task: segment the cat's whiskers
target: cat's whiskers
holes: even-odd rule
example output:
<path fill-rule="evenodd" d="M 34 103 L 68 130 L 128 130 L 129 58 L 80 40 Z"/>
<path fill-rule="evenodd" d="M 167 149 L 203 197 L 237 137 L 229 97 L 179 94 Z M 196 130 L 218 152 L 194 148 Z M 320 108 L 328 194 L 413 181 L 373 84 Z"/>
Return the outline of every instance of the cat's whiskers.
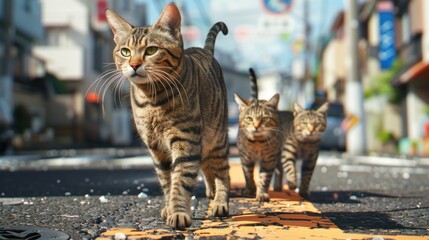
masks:
<path fill-rule="evenodd" d="M 103 115 L 105 114 L 105 110 L 104 101 L 106 97 L 108 91 L 111 85 L 115 83 L 115 86 L 120 82 L 124 81 L 126 78 L 119 72 L 118 72 L 110 76 L 106 82 L 104 82 L 100 89 L 102 103 L 102 109 Z M 116 98 L 114 98 L 116 107 L 117 107 L 116 102 Z M 115 88 L 114 87 L 113 92 L 115 92 Z"/>
<path fill-rule="evenodd" d="M 156 102 L 157 98 L 157 85 L 156 80 L 151 76 L 152 75 L 148 73 L 147 75 L 149 86 L 150 90 L 149 88 L 150 93 L 148 94 L 153 97 L 155 102 Z"/>
<path fill-rule="evenodd" d="M 115 76 L 121 76 L 122 74 L 118 70 L 114 69 L 110 69 L 100 75 L 88 88 L 85 94 L 85 97 L 90 93 L 88 92 L 92 91 L 102 96 L 101 100 L 102 104 L 102 111 L 103 115 L 105 114 L 104 105 L 104 97 L 105 93 L 107 90 L 109 83 L 115 81 Z M 106 80 L 106 76 L 108 76 L 107 78 Z M 101 86 L 99 86 L 100 84 L 101 82 Z"/>
<path fill-rule="evenodd" d="M 121 99 L 122 87 L 124 83 L 125 82 L 123 77 L 118 80 L 120 81 L 114 81 L 116 82 L 113 87 L 114 102 L 116 107 L 118 107 L 117 100 L 117 96 L 119 96 L 118 98 L 119 104 L 119 108 L 123 107 L 122 106 Z"/>
<path fill-rule="evenodd" d="M 156 68 L 148 68 L 149 72 L 158 78 L 159 78 L 161 83 L 164 81 L 170 86 L 170 89 L 172 93 L 173 99 L 173 105 L 174 103 L 174 92 L 171 85 L 175 86 L 174 87 L 177 91 L 181 100 L 182 105 L 185 105 L 184 100 L 182 94 L 182 92 L 184 92 L 188 104 L 188 96 L 186 90 L 179 79 L 180 78 L 179 74 L 175 71 L 174 70 L 172 71 L 177 77 L 164 71 L 158 67 Z M 165 67 L 163 68 L 170 69 L 172 68 Z M 181 88 L 185 91 L 181 91 L 180 87 Z"/>
<path fill-rule="evenodd" d="M 182 92 L 180 89 L 178 84 L 176 83 L 180 83 L 180 85 L 183 89 L 187 98 L 187 94 L 186 91 L 181 84 L 174 76 L 169 75 L 168 76 L 166 72 L 162 71 L 156 71 L 156 74 L 158 74 L 158 76 L 167 82 L 170 87 L 172 91 L 173 97 L 174 98 L 174 92 L 172 88 L 171 87 L 172 84 L 177 91 L 179 95 L 182 105 L 184 105 L 184 101 L 182 96 Z M 171 77 L 171 78 L 168 77 L 172 76 Z M 172 100 L 174 101 L 174 99 Z"/>
<path fill-rule="evenodd" d="M 161 84 L 163 87 L 165 91 L 167 96 L 167 99 L 169 102 L 170 98 L 169 92 L 166 86 L 163 81 L 165 77 L 164 77 L 160 75 L 156 72 L 152 72 L 149 74 L 153 74 L 157 79 L 156 83 L 157 82 L 161 83 Z M 167 83 L 171 91 L 172 98 L 173 104 L 174 106 L 174 94 L 173 90 L 171 86 L 168 82 L 167 80 L 166 84 Z"/>
<path fill-rule="evenodd" d="M 119 86 L 119 96 L 120 96 L 119 98 L 120 106 L 122 106 L 122 97 L 123 93 L 122 91 L 124 88 L 123 87 L 125 83 L 126 83 L 128 82 L 124 79 L 126 78 L 121 78 Z M 129 94 L 129 91 L 128 92 Z"/>
<path fill-rule="evenodd" d="M 85 98 L 87 96 L 90 91 L 94 88 L 94 84 L 95 85 L 95 89 L 92 91 L 97 92 L 98 86 L 101 81 L 104 80 L 104 77 L 110 74 L 112 74 L 118 71 L 119 70 L 113 69 L 111 69 L 99 75 L 95 81 L 89 86 L 85 94 Z"/>

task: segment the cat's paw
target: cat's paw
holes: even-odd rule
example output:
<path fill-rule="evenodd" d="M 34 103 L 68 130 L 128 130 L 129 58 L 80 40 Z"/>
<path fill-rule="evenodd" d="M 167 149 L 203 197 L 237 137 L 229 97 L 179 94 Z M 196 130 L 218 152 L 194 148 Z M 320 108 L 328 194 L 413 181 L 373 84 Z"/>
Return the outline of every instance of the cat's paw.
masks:
<path fill-rule="evenodd" d="M 169 215 L 169 211 L 167 206 L 165 207 L 161 210 L 161 217 L 165 219 L 167 219 Z"/>
<path fill-rule="evenodd" d="M 256 200 L 260 202 L 268 202 L 270 201 L 270 197 L 268 193 L 258 193 L 256 197 Z"/>
<path fill-rule="evenodd" d="M 228 203 L 215 203 L 212 209 L 212 215 L 215 217 L 228 217 L 229 215 L 229 210 Z"/>
<path fill-rule="evenodd" d="M 176 229 L 182 230 L 190 226 L 192 222 L 190 217 L 189 214 L 183 212 L 179 212 L 177 213 L 169 214 L 168 218 L 167 219 L 167 223 L 171 228 Z"/>

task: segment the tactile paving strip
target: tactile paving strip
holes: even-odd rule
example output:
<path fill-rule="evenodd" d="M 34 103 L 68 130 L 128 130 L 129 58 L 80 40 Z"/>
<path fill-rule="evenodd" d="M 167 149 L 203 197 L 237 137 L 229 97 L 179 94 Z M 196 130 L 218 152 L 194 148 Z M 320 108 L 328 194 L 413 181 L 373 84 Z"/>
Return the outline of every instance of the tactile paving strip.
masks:
<path fill-rule="evenodd" d="M 216 220 L 208 219 L 204 220 L 202 226 L 198 229 L 189 229 L 185 231 L 172 231 L 164 229 L 156 229 L 145 231 L 141 231 L 134 229 L 115 228 L 102 233 L 98 240 L 122 239 L 121 236 L 127 239 L 160 239 L 180 237 L 191 237 L 195 239 L 202 238 L 219 237 L 229 239 L 236 239 L 240 238 L 251 239 L 335 239 L 394 239 L 398 240 L 415 239 L 424 239 L 429 240 L 429 236 L 405 236 L 383 235 L 359 234 L 345 233 L 326 217 L 322 216 L 321 212 L 313 206 L 314 205 L 300 197 L 297 193 L 290 191 L 280 192 L 270 192 L 270 202 L 261 204 L 253 198 L 234 198 L 230 199 L 230 207 L 239 209 L 241 213 L 222 220 Z M 239 164 L 231 164 L 231 183 L 232 189 L 244 188 L 244 179 L 241 168 Z"/>

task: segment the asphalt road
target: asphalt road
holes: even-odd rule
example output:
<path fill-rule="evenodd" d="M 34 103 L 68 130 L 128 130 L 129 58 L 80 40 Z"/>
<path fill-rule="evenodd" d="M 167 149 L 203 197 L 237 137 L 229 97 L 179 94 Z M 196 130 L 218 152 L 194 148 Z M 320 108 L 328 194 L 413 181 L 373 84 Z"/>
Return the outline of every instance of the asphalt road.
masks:
<path fill-rule="evenodd" d="M 132 228 L 141 230 L 169 229 L 159 215 L 162 204 L 159 186 L 152 167 L 150 158 L 131 155 L 117 154 L 78 155 L 64 157 L 54 156 L 45 157 L 35 156 L 7 157 L 0 158 L 0 231 L 15 226 L 34 226 L 57 230 L 70 235 L 72 239 L 93 239 L 112 228 Z M 349 157 L 331 153 L 323 153 L 318 162 L 311 185 L 312 194 L 310 201 L 321 212 L 321 216 L 330 220 L 344 232 L 372 234 L 416 236 L 429 236 L 429 159 L 402 159 L 386 157 Z M 193 224 L 186 234 L 192 237 L 194 229 L 199 229 L 208 218 L 206 214 L 209 202 L 204 196 L 204 184 L 200 177 L 193 201 Z M 244 202 L 232 206 L 231 215 L 239 216 L 247 206 Z M 167 230 L 177 238 L 184 237 L 183 233 Z M 240 189 L 233 189 L 232 198 L 240 196 Z M 237 158 L 230 161 L 237 163 Z"/>

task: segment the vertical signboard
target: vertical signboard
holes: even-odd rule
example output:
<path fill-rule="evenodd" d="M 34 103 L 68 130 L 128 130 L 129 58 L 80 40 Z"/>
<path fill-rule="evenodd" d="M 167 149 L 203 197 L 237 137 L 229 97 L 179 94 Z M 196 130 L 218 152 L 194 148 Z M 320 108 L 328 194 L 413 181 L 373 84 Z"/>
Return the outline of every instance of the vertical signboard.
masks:
<path fill-rule="evenodd" d="M 396 57 L 395 40 L 394 14 L 394 7 L 392 1 L 381 1 L 377 3 L 377 9 L 379 17 L 379 32 L 380 36 L 379 49 L 379 57 L 380 67 L 383 71 L 391 68 Z"/>

